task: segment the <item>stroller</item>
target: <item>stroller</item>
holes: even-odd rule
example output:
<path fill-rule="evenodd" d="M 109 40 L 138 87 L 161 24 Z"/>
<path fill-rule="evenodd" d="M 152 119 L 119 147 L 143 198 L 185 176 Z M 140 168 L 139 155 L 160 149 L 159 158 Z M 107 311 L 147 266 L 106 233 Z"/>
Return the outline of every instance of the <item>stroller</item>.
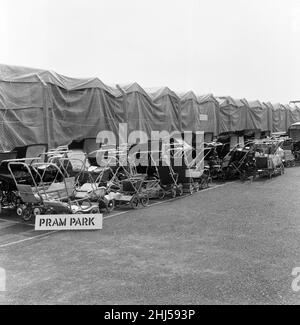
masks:
<path fill-rule="evenodd" d="M 136 209 L 140 204 L 144 207 L 148 206 L 149 202 L 149 192 L 146 188 L 147 180 L 147 175 L 143 173 L 138 173 L 136 165 L 134 159 L 128 155 L 128 151 L 129 147 L 125 146 L 116 150 L 111 150 L 108 157 L 110 157 L 109 163 L 114 162 L 114 168 L 115 166 L 114 174 L 110 182 L 110 189 L 115 192 L 115 202 L 118 207 L 124 206 L 128 206 L 132 208 L 132 209 Z"/>
<path fill-rule="evenodd" d="M 208 174 L 208 177 L 211 177 L 212 180 L 223 180 L 224 178 L 224 174 L 222 168 L 222 160 L 219 155 L 219 151 L 224 147 L 224 144 L 217 142 L 213 142 L 211 143 L 205 143 L 204 146 L 205 146 L 204 153 L 204 163 L 205 173 Z"/>
<path fill-rule="evenodd" d="M 291 138 L 285 137 L 287 138 L 283 138 L 282 148 L 284 152 L 284 157 L 283 161 L 284 167 L 288 168 L 289 167 L 294 167 L 296 166 L 296 162 L 295 157 L 293 153 L 293 142 Z"/>
<path fill-rule="evenodd" d="M 38 167 L 44 163 L 35 163 L 30 165 L 23 162 L 9 162 L 8 167 L 14 181 L 20 197 L 22 201 L 17 208 L 17 214 L 21 216 L 24 221 L 29 221 L 37 215 L 46 214 L 72 214 L 95 213 L 99 213 L 99 209 L 98 204 L 90 201 L 88 197 L 83 199 L 77 199 L 74 197 L 75 179 L 74 177 L 66 178 L 63 173 L 56 164 L 49 163 L 49 165 L 52 169 L 56 169 L 56 174 L 52 182 L 45 181 L 44 177 L 38 171 Z M 25 184 L 15 177 L 14 167 L 21 167 L 27 171 L 31 178 L 31 184 Z"/>
<path fill-rule="evenodd" d="M 211 176 L 210 178 L 209 170 L 205 170 L 205 166 L 204 162 L 205 156 L 204 157 L 205 152 L 204 149 L 194 155 L 193 154 L 193 148 L 186 143 L 182 140 L 176 139 L 173 144 L 172 143 L 169 150 L 172 158 L 180 162 L 180 166 L 175 166 L 175 163 L 173 168 L 175 172 L 179 175 L 178 181 L 183 184 L 183 188 L 186 193 L 193 194 L 194 192 L 208 187 L 211 182 Z"/>
<path fill-rule="evenodd" d="M 250 177 L 255 178 L 256 174 L 256 168 L 255 151 L 253 147 L 253 142 L 249 141 L 251 142 L 246 143 L 244 147 L 240 147 L 240 145 L 236 145 L 225 157 L 222 163 L 222 169 L 224 174 L 224 178 L 228 180 L 232 180 L 233 179 L 238 178 L 243 181 Z"/>
<path fill-rule="evenodd" d="M 103 168 L 98 167 L 96 173 L 94 169 L 90 170 L 89 166 L 87 166 L 87 158 L 88 157 L 84 156 L 84 160 L 72 157 L 71 164 L 77 166 L 75 177 L 75 187 L 73 195 L 75 199 L 82 199 L 87 198 L 93 202 L 98 202 L 98 204 L 100 211 L 104 210 L 109 213 L 114 210 L 114 195 L 108 191 L 108 183 L 113 173 L 109 167 Z M 70 162 L 70 158 L 59 158 L 59 164 L 64 173 L 70 177 L 67 168 Z"/>
<path fill-rule="evenodd" d="M 183 186 L 178 182 L 179 175 L 174 169 L 174 165 L 171 160 L 170 154 L 170 150 L 167 143 L 166 150 L 163 150 L 163 143 L 160 139 L 160 141 L 149 141 L 145 143 L 139 145 L 135 153 L 139 155 L 144 155 L 148 166 L 136 166 L 137 170 L 142 171 L 144 175 L 148 175 L 146 179 L 144 179 L 144 183 L 151 197 L 156 198 L 163 199 L 167 195 L 171 195 L 174 199 L 178 194 L 179 196 L 183 195 Z"/>
<path fill-rule="evenodd" d="M 256 140 L 255 145 L 256 172 L 258 176 L 266 176 L 270 179 L 275 175 L 280 175 L 284 174 L 284 167 L 282 155 L 282 151 L 283 151 L 280 147 L 283 141 L 277 140 L 267 139 L 265 140 Z"/>
<path fill-rule="evenodd" d="M 33 178 L 35 178 L 39 175 L 32 171 L 33 175 L 29 174 L 28 170 L 23 168 L 20 164 L 13 167 L 13 176 L 9 168 L 9 164 L 12 162 L 18 163 L 16 162 L 32 162 L 33 159 L 40 159 L 38 158 L 30 158 L 16 159 L 16 152 L 7 153 L 1 154 L 3 159 L 0 163 L 0 213 L 3 208 L 15 208 L 22 202 L 21 198 L 18 193 L 15 180 L 23 184 L 33 184 Z M 29 168 L 31 171 L 32 169 L 30 166 Z"/>

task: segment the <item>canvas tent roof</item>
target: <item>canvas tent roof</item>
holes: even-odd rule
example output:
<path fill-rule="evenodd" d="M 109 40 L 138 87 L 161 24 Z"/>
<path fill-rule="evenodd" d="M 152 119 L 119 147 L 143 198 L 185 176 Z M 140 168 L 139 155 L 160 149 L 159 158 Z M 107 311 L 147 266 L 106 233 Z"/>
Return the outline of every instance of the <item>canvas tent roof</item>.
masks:
<path fill-rule="evenodd" d="M 119 91 L 102 83 L 98 78 L 88 79 L 80 79 L 68 78 L 49 71 L 4 65 L 0 65 L 0 127 L 1 137 L 0 150 L 5 151 L 11 150 L 15 147 L 39 143 L 49 143 L 49 147 L 68 143 L 75 139 L 91 138 L 96 137 L 100 130 L 110 130 L 116 133 L 118 117 L 122 114 L 122 102 L 117 96 Z"/>
<path fill-rule="evenodd" d="M 287 122 L 287 111 L 285 106 L 279 103 L 274 103 L 276 104 L 272 104 L 272 118 L 273 132 L 286 132 L 288 127 Z"/>
<path fill-rule="evenodd" d="M 271 131 L 272 127 L 272 125 L 268 106 L 264 105 L 258 100 L 250 101 L 245 99 L 241 100 L 246 104 L 247 108 L 246 113 L 247 111 L 246 118 L 246 129 L 248 130 L 252 130 Z"/>
<path fill-rule="evenodd" d="M 285 106 L 287 110 L 287 114 L 288 124 L 289 126 L 295 123 L 300 122 L 300 107 L 299 107 L 296 105 L 285 105 Z"/>
<path fill-rule="evenodd" d="M 162 97 L 167 96 L 173 97 L 174 99 L 179 100 L 180 100 L 179 96 L 173 91 L 170 88 L 166 87 L 160 87 L 158 88 L 147 88 L 145 89 L 150 96 L 151 96 L 153 100 L 157 100 Z"/>
<path fill-rule="evenodd" d="M 230 132 L 240 131 L 246 129 L 246 104 L 240 99 L 235 99 L 229 96 L 219 97 L 216 98 L 219 104 L 219 134 Z"/>
<path fill-rule="evenodd" d="M 84 79 L 72 78 L 64 76 L 52 71 L 37 69 L 28 68 L 24 67 L 11 66 L 0 64 L 0 80 L 4 82 L 29 83 L 35 83 L 52 84 L 67 90 L 78 90 L 92 88 L 97 88 L 102 89 L 114 96 L 119 96 L 120 94 L 119 90 L 104 84 L 99 78 L 86 78 Z"/>

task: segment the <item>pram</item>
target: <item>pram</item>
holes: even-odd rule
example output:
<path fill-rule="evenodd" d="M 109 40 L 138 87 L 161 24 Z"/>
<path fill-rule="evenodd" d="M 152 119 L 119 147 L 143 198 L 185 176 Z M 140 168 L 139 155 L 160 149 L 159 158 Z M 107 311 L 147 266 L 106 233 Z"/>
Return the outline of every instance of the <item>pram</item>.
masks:
<path fill-rule="evenodd" d="M 106 153 L 106 168 L 109 168 L 113 174 L 107 184 L 110 195 L 114 197 L 116 207 L 127 206 L 136 209 L 140 204 L 145 207 L 149 204 L 149 198 L 146 186 L 147 182 L 145 174 L 138 174 L 136 168 L 134 161 L 131 157 L 128 156 L 128 146 L 124 146 L 121 148 L 105 150 L 107 149 L 103 148 L 98 151 L 98 153 Z"/>
<path fill-rule="evenodd" d="M 208 177 L 211 177 L 212 180 L 223 180 L 224 178 L 224 174 L 222 168 L 222 160 L 219 155 L 219 151 L 221 151 L 225 144 L 217 142 L 213 142 L 211 143 L 206 143 L 204 144 L 205 148 L 204 149 L 204 163 L 205 173 L 208 174 Z"/>
<path fill-rule="evenodd" d="M 105 210 L 108 212 L 112 212 L 114 208 L 114 194 L 110 192 L 108 188 L 108 184 L 113 174 L 113 172 L 110 167 L 97 167 L 97 172 L 95 172 L 95 169 L 90 170 L 89 166 L 87 166 L 87 159 L 85 155 L 83 160 L 72 157 L 72 159 L 68 158 L 59 158 L 59 164 L 64 172 L 69 176 L 66 168 L 71 160 L 72 166 L 77 166 L 77 172 L 75 176 L 74 175 L 75 180 L 74 199 L 82 199 L 87 198 L 93 202 L 98 202 L 99 207 L 100 211 Z"/>
<path fill-rule="evenodd" d="M 99 209 L 98 204 L 90 201 L 88 197 L 81 199 L 77 199 L 74 197 L 75 177 L 66 178 L 65 176 L 56 164 L 50 163 L 51 168 L 56 169 L 57 172 L 54 179 L 51 183 L 45 181 L 42 175 L 38 171 L 38 167 L 44 163 L 36 163 L 29 165 L 24 162 L 8 162 L 8 168 L 14 181 L 20 197 L 22 201 L 17 208 L 17 214 L 21 216 L 24 221 L 28 221 L 37 215 L 44 214 L 70 214 L 95 213 L 99 213 Z M 25 184 L 19 181 L 15 176 L 14 169 L 13 167 L 21 167 L 31 176 L 31 184 Z M 39 175 L 37 177 L 33 175 Z"/>
<path fill-rule="evenodd" d="M 280 147 L 283 141 L 268 139 L 264 140 L 255 140 L 255 152 L 256 168 L 256 172 L 258 176 L 266 176 L 270 178 L 275 175 L 280 175 L 284 174 L 284 165 L 282 159 L 282 155 L 280 151 L 283 151 Z"/>
<path fill-rule="evenodd" d="M 222 168 L 224 175 L 225 180 L 231 180 L 236 178 L 240 178 L 241 180 L 245 180 L 250 177 L 255 178 L 256 174 L 256 170 L 255 151 L 253 147 L 253 143 L 254 142 L 250 141 L 244 145 L 245 146 L 241 148 L 239 144 L 232 148 L 230 152 L 225 157 L 222 163 Z"/>
<path fill-rule="evenodd" d="M 135 156 L 133 160 L 137 158 L 137 155 L 144 155 L 147 166 L 136 166 L 137 170 L 141 171 L 148 177 L 144 179 L 144 183 L 148 189 L 150 197 L 162 199 L 167 195 L 171 195 L 174 199 L 178 194 L 179 196 L 183 195 L 183 186 L 179 183 L 178 178 L 179 176 L 177 172 L 175 172 L 170 158 L 170 154 L 168 144 L 165 146 L 165 150 L 163 150 L 163 146 L 167 143 L 160 141 L 148 141 L 148 142 L 140 144 L 136 147 L 135 152 Z"/>
<path fill-rule="evenodd" d="M 283 141 L 281 146 L 284 154 L 283 161 L 284 167 L 288 168 L 289 167 L 295 167 L 296 163 L 294 154 L 293 153 L 293 142 L 291 138 L 286 137 L 281 139 L 283 140 Z"/>
<path fill-rule="evenodd" d="M 117 207 L 125 206 L 129 206 L 133 209 L 136 209 L 140 204 L 145 207 L 149 205 L 149 198 L 147 190 L 145 188 L 145 179 L 142 177 L 131 177 L 121 181 L 120 188 L 116 194 L 115 199 L 115 203 Z"/>
<path fill-rule="evenodd" d="M 176 173 L 178 173 L 178 181 L 183 184 L 184 193 L 185 192 L 192 194 L 196 191 L 199 191 L 200 189 L 207 188 L 212 181 L 210 175 L 209 170 L 205 170 L 205 166 L 204 161 L 205 157 L 205 153 L 204 149 L 194 155 L 193 154 L 193 148 L 181 139 L 176 139 L 170 146 L 169 151 L 172 159 L 175 163 L 173 164 L 173 168 Z"/>
<path fill-rule="evenodd" d="M 8 153 L 1 153 L 2 159 L 3 159 L 0 164 L 0 213 L 3 207 L 16 208 L 20 204 L 22 200 L 18 194 L 18 190 L 16 186 L 15 179 L 22 184 L 32 184 L 32 178 L 38 177 L 37 173 L 33 172 L 33 176 L 29 174 L 27 169 L 25 169 L 20 165 L 13 168 L 14 177 L 11 173 L 8 167 L 10 162 L 32 162 L 33 159 L 37 160 L 38 158 L 31 158 L 15 159 L 16 155 L 16 152 L 12 152 Z"/>

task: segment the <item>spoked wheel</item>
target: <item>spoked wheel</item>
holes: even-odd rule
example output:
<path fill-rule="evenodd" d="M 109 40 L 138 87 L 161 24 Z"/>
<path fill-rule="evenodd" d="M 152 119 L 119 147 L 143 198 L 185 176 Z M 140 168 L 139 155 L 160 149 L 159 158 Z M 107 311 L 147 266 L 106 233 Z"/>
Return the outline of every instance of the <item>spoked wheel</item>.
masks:
<path fill-rule="evenodd" d="M 159 189 L 158 195 L 158 199 L 164 199 L 165 197 L 165 193 L 166 195 L 165 191 L 161 188 L 162 189 Z"/>
<path fill-rule="evenodd" d="M 194 189 L 196 193 L 197 192 L 200 190 L 200 185 L 197 181 L 194 185 Z"/>
<path fill-rule="evenodd" d="M 133 209 L 137 209 L 139 204 L 139 200 L 137 196 L 135 196 L 131 199 L 130 204 L 131 208 Z"/>
<path fill-rule="evenodd" d="M 30 221 L 34 215 L 33 212 L 34 211 L 30 208 L 29 207 L 25 208 L 22 212 L 22 219 L 26 222 Z"/>
<path fill-rule="evenodd" d="M 115 207 L 115 201 L 113 200 L 109 200 L 111 201 L 108 201 L 106 208 L 107 212 L 109 213 L 113 211 Z"/>
<path fill-rule="evenodd" d="M 172 187 L 171 192 L 171 194 L 172 198 L 176 198 L 177 192 L 176 188 Z"/>
<path fill-rule="evenodd" d="M 140 203 L 141 201 L 142 206 L 147 207 L 149 204 L 149 199 L 148 195 L 144 195 L 146 196 L 142 196 L 140 199 Z"/>
<path fill-rule="evenodd" d="M 180 184 L 177 189 L 178 195 L 181 196 L 183 195 L 184 191 L 183 190 L 183 186 Z"/>

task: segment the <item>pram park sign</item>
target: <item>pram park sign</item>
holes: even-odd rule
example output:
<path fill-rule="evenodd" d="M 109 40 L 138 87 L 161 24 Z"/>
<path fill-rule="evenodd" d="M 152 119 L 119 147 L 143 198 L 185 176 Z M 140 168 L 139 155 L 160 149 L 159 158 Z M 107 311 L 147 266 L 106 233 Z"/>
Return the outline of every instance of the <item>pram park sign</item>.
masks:
<path fill-rule="evenodd" d="M 60 215 L 37 215 L 35 222 L 35 230 L 39 231 L 60 230 L 98 230 L 102 229 L 103 219 L 102 214 L 65 214 Z"/>

